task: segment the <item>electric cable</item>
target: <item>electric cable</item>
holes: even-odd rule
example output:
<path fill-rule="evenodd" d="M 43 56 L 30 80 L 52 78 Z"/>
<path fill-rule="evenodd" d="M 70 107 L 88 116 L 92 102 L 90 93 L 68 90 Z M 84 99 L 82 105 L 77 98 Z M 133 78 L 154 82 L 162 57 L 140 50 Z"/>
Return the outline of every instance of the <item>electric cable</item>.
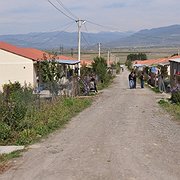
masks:
<path fill-rule="evenodd" d="M 118 28 L 114 27 L 114 28 L 109 26 L 102 25 L 88 20 L 85 20 L 91 24 L 101 27 L 108 29 L 111 29 L 112 31 L 112 28 L 115 30 L 120 30 Z"/>
<path fill-rule="evenodd" d="M 78 19 L 77 16 L 76 16 L 67 8 L 65 6 L 62 2 L 63 1 L 57 0 L 56 0 L 58 4 L 60 4 L 71 16 L 77 19 Z"/>
<path fill-rule="evenodd" d="M 82 36 L 82 37 L 88 46 L 92 46 L 91 45 L 87 40 L 85 37 L 83 32 L 81 32 Z"/>
<path fill-rule="evenodd" d="M 65 13 L 59 8 L 49 0 L 47 1 L 56 9 L 64 15 L 70 19 L 75 21 L 77 20 L 71 17 Z"/>

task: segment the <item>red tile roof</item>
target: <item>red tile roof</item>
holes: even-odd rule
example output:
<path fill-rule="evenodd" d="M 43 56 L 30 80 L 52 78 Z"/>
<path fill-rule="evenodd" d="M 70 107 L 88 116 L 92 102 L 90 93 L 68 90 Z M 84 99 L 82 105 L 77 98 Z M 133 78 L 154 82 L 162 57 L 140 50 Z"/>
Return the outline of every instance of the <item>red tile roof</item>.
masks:
<path fill-rule="evenodd" d="M 26 58 L 28 58 L 34 61 L 38 61 L 43 59 L 46 55 L 47 58 L 49 56 L 48 53 L 46 53 L 43 51 L 37 49 L 31 48 L 25 48 L 19 47 L 9 44 L 5 42 L 0 42 L 0 49 L 10 52 L 14 54 L 22 56 Z"/>
<path fill-rule="evenodd" d="M 49 54 L 43 51 L 37 49 L 31 48 L 27 48 L 19 47 L 9 44 L 5 42 L 0 42 L 0 49 L 10 52 L 17 55 L 22 56 L 26 58 L 30 59 L 34 61 L 38 61 L 46 59 L 49 59 L 53 57 L 53 55 L 49 55 Z M 74 59 L 74 58 L 62 55 L 58 55 L 57 57 L 56 55 L 56 59 L 65 60 L 76 60 L 78 59 Z M 81 64 L 86 64 L 87 66 L 91 65 L 92 61 L 85 60 L 81 60 Z"/>
<path fill-rule="evenodd" d="M 180 58 L 180 56 L 172 56 L 174 57 L 162 58 L 155 59 L 143 60 L 137 60 L 133 63 L 136 64 L 149 65 L 149 66 L 154 65 L 163 64 L 164 63 L 168 63 L 170 59 L 173 59 Z"/>
<path fill-rule="evenodd" d="M 160 59 L 156 59 L 142 60 L 141 61 L 139 60 L 135 61 L 134 64 L 139 64 L 152 66 L 150 65 L 157 65 L 157 64 L 169 62 L 169 58 L 158 58 Z"/>
<path fill-rule="evenodd" d="M 63 60 L 78 60 L 71 57 L 62 55 L 59 55 L 55 58 Z"/>
<path fill-rule="evenodd" d="M 89 67 L 91 66 L 93 61 L 89 60 L 81 60 L 81 65 L 83 65 Z"/>

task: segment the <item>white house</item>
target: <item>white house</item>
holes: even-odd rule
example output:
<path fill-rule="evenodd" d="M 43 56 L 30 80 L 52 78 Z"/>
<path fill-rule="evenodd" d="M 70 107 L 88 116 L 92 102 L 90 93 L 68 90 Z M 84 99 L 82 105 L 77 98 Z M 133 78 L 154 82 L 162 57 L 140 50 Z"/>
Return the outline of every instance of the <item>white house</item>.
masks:
<path fill-rule="evenodd" d="M 26 84 L 30 85 L 34 88 L 37 87 L 37 62 L 45 59 L 49 59 L 50 55 L 42 51 L 36 49 L 30 48 L 24 48 L 15 46 L 4 42 L 0 42 L 0 91 L 2 91 L 3 87 L 3 85 L 7 83 L 12 82 L 19 81 L 22 86 Z M 72 60 L 69 62 L 64 62 L 64 64 L 69 64 L 67 63 L 74 64 L 79 63 L 79 61 Z M 67 56 L 66 59 L 67 61 Z"/>

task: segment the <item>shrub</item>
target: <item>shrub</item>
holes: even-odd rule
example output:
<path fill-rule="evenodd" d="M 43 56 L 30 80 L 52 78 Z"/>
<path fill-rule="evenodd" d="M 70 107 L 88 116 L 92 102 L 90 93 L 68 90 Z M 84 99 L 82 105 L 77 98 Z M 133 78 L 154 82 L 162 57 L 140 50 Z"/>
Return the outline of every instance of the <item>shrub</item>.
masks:
<path fill-rule="evenodd" d="M 5 84 L 3 87 L 3 91 L 4 90 L 1 98 L 0 113 L 0 120 L 5 123 L 9 126 L 14 130 L 17 128 L 18 128 L 19 124 L 24 117 L 25 117 L 28 107 L 33 104 L 35 97 L 33 94 L 33 91 L 31 87 L 26 87 L 28 86 L 22 87 L 21 86 L 19 82 L 12 83 L 10 82 L 9 84 Z"/>
<path fill-rule="evenodd" d="M 180 103 L 180 91 L 174 91 L 173 93 L 172 91 L 171 100 L 174 104 L 175 103 Z"/>
<path fill-rule="evenodd" d="M 94 57 L 94 62 L 92 64 L 93 71 L 97 74 L 101 82 L 105 82 L 108 81 L 107 77 L 108 79 L 107 68 L 107 64 L 105 59 L 101 57 L 96 57 L 95 59 Z"/>
<path fill-rule="evenodd" d="M 0 140 L 2 141 L 6 141 L 9 137 L 10 139 L 12 134 L 11 131 L 11 127 L 6 124 L 2 122 L 0 122 Z"/>
<path fill-rule="evenodd" d="M 37 136 L 35 130 L 33 129 L 27 129 L 23 130 L 22 132 L 20 132 L 18 137 L 16 141 L 16 144 L 21 145 L 26 145 L 32 143 L 33 141 L 36 137 Z"/>

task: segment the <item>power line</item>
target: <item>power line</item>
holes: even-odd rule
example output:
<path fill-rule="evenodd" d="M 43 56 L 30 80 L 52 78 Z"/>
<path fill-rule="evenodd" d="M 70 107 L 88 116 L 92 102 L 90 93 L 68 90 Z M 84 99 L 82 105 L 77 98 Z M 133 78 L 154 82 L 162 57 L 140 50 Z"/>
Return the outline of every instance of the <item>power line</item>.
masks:
<path fill-rule="evenodd" d="M 91 38 L 89 34 L 89 32 L 87 28 L 86 24 L 84 24 L 85 29 L 87 33 L 88 38 L 90 41 Z M 88 45 L 91 46 L 91 44 L 92 43 L 88 42 Z"/>
<path fill-rule="evenodd" d="M 64 10 L 70 14 L 70 16 L 64 12 L 53 3 L 49 0 L 48 1 L 49 3 L 60 12 L 67 17 L 72 20 L 76 21 L 76 23 L 78 18 L 67 8 L 65 6 L 62 2 L 61 0 L 56 0 L 56 1 Z M 112 27 L 115 31 L 115 29 L 118 30 L 120 30 L 118 28 L 114 27 L 107 26 L 96 23 L 89 20 L 86 20 L 86 22 L 87 22 L 94 25 L 108 29 L 112 29 Z"/>
<path fill-rule="evenodd" d="M 65 13 L 59 8 L 49 0 L 48 1 L 49 3 L 60 12 L 67 17 L 72 20 L 76 21 L 77 20 L 71 17 Z"/>
<path fill-rule="evenodd" d="M 112 29 L 113 28 L 115 31 L 115 29 L 118 30 L 120 29 L 114 27 L 114 28 L 109 26 L 102 25 L 88 20 L 85 20 L 91 24 L 101 27 L 108 29 Z"/>
<path fill-rule="evenodd" d="M 60 34 L 61 37 L 65 30 L 66 30 L 71 27 L 74 23 L 74 20 L 73 22 L 71 21 L 72 22 L 65 25 L 67 26 L 63 28 L 65 29 L 61 29 L 60 31 L 57 32 Z M 39 38 L 46 34 L 46 32 L 41 33 L 43 34 L 39 34 L 39 33 L 35 35 L 31 36 L 31 38 Z M 38 44 L 40 46 L 45 43 L 44 41 L 43 41 Z M 47 40 L 46 41 L 46 43 L 50 41 L 51 39 Z"/>
<path fill-rule="evenodd" d="M 69 9 L 65 7 L 65 6 L 60 0 L 56 0 L 58 4 L 60 4 L 71 16 L 77 19 L 78 19 Z"/>
<path fill-rule="evenodd" d="M 82 36 L 84 40 L 87 44 L 88 46 L 92 46 L 91 45 L 87 40 L 84 35 L 84 33 L 82 33 Z"/>
<path fill-rule="evenodd" d="M 33 33 L 35 34 L 30 37 L 34 38 L 39 37 L 45 34 L 45 33 L 57 31 L 60 33 L 61 33 L 71 27 L 74 23 L 74 20 L 72 23 L 72 21 L 64 25 L 64 27 L 59 30 L 59 28 L 54 28 L 44 32 L 40 33 Z"/>

